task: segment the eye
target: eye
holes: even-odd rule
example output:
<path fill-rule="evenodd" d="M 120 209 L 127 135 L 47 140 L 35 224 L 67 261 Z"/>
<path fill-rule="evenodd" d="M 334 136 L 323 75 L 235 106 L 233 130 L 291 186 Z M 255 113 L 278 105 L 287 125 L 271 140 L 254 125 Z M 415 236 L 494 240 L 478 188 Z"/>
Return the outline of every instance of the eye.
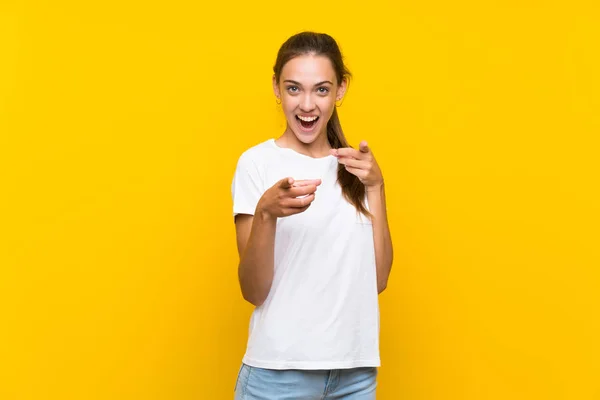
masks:
<path fill-rule="evenodd" d="M 319 92 L 322 93 L 328 93 L 329 91 L 329 89 L 325 87 L 321 87 L 317 89 L 319 90 L 323 89 L 324 91 Z"/>
<path fill-rule="evenodd" d="M 298 87 L 296 86 L 289 86 L 288 85 L 287 90 L 293 93 L 295 93 L 298 91 L 296 90 L 290 90 L 293 89 L 298 89 Z"/>

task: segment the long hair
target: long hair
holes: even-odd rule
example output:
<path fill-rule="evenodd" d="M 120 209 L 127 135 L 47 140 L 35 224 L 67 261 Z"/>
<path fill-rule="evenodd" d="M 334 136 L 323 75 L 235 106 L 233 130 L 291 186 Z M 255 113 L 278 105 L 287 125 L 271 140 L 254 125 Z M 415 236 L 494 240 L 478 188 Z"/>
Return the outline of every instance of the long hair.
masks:
<path fill-rule="evenodd" d="M 334 69 L 338 86 L 346 77 L 347 81 L 353 76 L 343 62 L 343 57 L 336 41 L 329 34 L 306 31 L 292 36 L 283 43 L 278 52 L 276 61 L 273 69 L 276 80 L 279 84 L 281 72 L 286 63 L 296 57 L 311 54 L 328 57 Z M 367 209 L 364 202 L 365 194 L 365 188 L 359 178 L 347 171 L 343 164 L 338 164 L 337 179 L 342 189 L 343 196 L 355 207 L 357 211 L 370 218 L 371 214 Z M 331 148 L 351 147 L 344 135 L 336 108 L 327 124 L 327 138 Z"/>

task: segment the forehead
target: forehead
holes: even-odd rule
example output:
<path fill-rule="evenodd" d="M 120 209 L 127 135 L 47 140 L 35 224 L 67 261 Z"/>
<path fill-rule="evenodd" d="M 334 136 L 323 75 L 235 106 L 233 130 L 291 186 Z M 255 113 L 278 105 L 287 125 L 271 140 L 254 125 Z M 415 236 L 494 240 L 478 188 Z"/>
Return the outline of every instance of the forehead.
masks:
<path fill-rule="evenodd" d="M 293 58 L 284 65 L 281 75 L 281 81 L 289 79 L 308 84 L 328 80 L 335 83 L 335 72 L 330 60 L 326 56 L 304 55 Z"/>

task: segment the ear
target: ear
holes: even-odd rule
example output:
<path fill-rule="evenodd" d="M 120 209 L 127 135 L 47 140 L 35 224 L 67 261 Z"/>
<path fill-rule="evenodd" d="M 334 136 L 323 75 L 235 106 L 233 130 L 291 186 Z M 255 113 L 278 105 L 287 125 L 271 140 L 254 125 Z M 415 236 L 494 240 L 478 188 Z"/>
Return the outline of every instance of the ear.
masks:
<path fill-rule="evenodd" d="M 279 98 L 281 97 L 278 83 L 277 82 L 275 74 L 274 74 L 272 78 L 273 88 L 274 93 L 277 98 Z"/>
<path fill-rule="evenodd" d="M 347 83 L 347 78 L 343 78 L 343 79 L 340 85 L 338 86 L 336 94 L 336 101 L 337 101 L 341 100 L 344 96 L 347 89 L 348 81 Z"/>

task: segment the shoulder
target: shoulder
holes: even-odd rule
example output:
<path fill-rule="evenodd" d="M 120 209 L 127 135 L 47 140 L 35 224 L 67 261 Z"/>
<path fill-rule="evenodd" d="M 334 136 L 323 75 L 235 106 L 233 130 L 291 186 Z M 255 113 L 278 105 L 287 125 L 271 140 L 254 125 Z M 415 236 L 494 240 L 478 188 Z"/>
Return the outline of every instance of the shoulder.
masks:
<path fill-rule="evenodd" d="M 253 146 L 242 152 L 238 159 L 238 165 L 247 168 L 256 168 L 260 169 L 263 164 L 273 155 L 275 149 L 273 146 L 273 139 L 269 139 Z"/>

